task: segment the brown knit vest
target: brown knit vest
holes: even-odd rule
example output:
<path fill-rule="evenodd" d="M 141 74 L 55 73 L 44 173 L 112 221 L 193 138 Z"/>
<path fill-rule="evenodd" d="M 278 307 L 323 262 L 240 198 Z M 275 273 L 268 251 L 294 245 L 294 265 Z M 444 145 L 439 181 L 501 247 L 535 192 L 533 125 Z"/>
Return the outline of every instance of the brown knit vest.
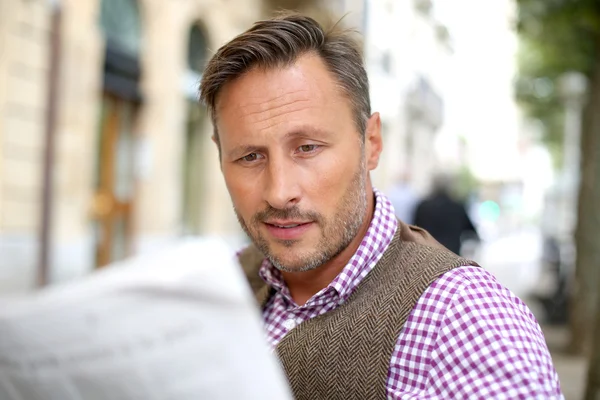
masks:
<path fill-rule="evenodd" d="M 437 277 L 456 267 L 477 264 L 457 256 L 440 245 L 424 230 L 399 222 L 398 229 L 391 243 L 381 259 L 354 291 L 347 301 L 333 310 L 302 323 L 288 333 L 277 346 L 277 351 L 296 399 L 301 400 L 347 400 L 386 399 L 386 385 L 391 356 L 402 327 L 423 292 Z M 240 261 L 259 302 L 263 307 L 273 291 L 258 277 L 258 270 L 264 257 L 252 246 L 240 254 Z"/>

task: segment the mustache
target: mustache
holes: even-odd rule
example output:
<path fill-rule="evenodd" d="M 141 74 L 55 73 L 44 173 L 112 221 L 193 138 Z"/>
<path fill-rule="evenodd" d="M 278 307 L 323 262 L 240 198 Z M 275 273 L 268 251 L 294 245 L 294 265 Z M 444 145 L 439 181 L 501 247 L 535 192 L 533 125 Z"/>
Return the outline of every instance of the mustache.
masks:
<path fill-rule="evenodd" d="M 294 220 L 292 219 L 301 220 L 307 220 L 314 221 L 320 224 L 323 220 L 323 218 L 319 213 L 311 211 L 302 211 L 296 206 L 288 208 L 282 209 L 277 209 L 272 207 L 268 207 L 268 208 L 255 214 L 253 218 L 253 222 L 256 223 L 264 222 L 267 220 L 271 219 Z"/>

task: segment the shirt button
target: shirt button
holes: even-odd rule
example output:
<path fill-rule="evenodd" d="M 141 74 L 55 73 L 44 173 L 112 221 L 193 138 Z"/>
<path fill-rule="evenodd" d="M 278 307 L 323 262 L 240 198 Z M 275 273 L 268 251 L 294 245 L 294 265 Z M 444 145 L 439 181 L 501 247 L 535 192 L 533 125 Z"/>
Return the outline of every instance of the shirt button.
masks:
<path fill-rule="evenodd" d="M 290 330 L 294 328 L 297 324 L 295 320 L 296 319 L 291 318 L 283 322 L 283 326 L 288 330 Z"/>

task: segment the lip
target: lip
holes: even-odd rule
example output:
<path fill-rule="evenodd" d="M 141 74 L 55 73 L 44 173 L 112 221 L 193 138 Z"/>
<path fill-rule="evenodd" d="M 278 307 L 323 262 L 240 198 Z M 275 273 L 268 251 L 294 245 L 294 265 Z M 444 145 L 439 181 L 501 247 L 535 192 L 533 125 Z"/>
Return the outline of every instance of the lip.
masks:
<path fill-rule="evenodd" d="M 267 223 L 266 221 L 264 224 L 270 234 L 277 239 L 282 240 L 295 240 L 300 238 L 306 231 L 312 227 L 313 222 L 279 221 L 270 221 Z M 276 225 L 297 225 L 297 226 L 289 228 L 283 228 Z"/>

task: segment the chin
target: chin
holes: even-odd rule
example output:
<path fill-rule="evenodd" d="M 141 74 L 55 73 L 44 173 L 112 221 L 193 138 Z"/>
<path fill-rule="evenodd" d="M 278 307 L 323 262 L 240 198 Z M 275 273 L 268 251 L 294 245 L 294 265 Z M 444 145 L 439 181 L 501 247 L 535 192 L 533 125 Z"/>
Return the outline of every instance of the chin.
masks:
<path fill-rule="evenodd" d="M 289 258 L 291 252 L 285 252 L 283 257 L 279 257 L 276 255 L 269 256 L 269 259 L 274 266 L 276 268 L 281 271 L 293 273 L 300 272 L 305 272 L 317 269 L 327 261 L 327 260 L 322 257 L 312 255 L 304 253 L 296 253 L 297 257 L 290 257 Z M 289 256 L 285 257 L 285 255 Z"/>
<path fill-rule="evenodd" d="M 279 269 L 287 271 L 288 270 L 295 270 L 302 269 L 302 263 L 297 257 L 290 258 L 290 252 L 279 252 L 277 253 L 271 253 L 269 256 L 270 261 Z"/>

